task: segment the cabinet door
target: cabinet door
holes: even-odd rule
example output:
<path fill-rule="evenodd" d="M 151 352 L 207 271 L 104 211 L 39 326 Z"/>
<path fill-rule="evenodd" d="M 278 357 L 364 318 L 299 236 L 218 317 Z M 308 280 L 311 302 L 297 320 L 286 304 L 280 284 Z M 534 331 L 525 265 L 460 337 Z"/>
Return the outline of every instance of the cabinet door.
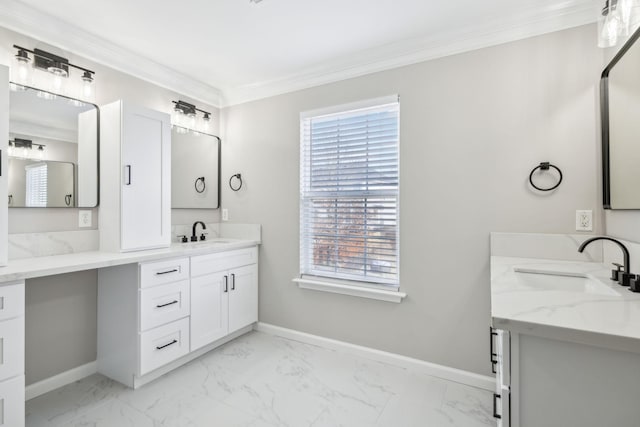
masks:
<path fill-rule="evenodd" d="M 228 331 L 228 304 L 229 288 L 230 284 L 228 275 L 224 272 L 220 272 L 194 278 L 191 279 L 191 351 L 195 350 L 227 335 Z"/>
<path fill-rule="evenodd" d="M 123 103 L 122 112 L 122 169 L 121 246 L 122 250 L 131 250 L 167 246 L 170 242 L 169 234 L 170 196 L 168 184 L 170 180 L 169 158 L 170 136 L 164 114 Z"/>
<path fill-rule="evenodd" d="M 256 322 L 258 318 L 258 269 L 257 264 L 247 266 L 238 268 L 230 271 L 229 312 L 229 331 L 230 333 Z"/>

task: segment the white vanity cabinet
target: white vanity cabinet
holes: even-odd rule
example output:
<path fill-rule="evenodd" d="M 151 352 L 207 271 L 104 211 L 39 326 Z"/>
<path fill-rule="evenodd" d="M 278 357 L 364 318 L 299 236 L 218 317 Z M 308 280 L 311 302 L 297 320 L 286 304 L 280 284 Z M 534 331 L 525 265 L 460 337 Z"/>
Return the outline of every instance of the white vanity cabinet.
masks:
<path fill-rule="evenodd" d="M 98 371 L 124 384 L 134 388 L 141 384 L 140 379 L 145 375 L 189 353 L 190 349 L 189 340 L 190 292 L 189 273 L 189 257 L 105 268 L 98 271 Z"/>
<path fill-rule="evenodd" d="M 103 268 L 98 270 L 98 372 L 129 386 L 136 388 L 251 329 L 251 325 L 258 320 L 258 249 L 254 246 L 219 252 Z"/>
<path fill-rule="evenodd" d="M 510 342 L 510 332 L 502 330 L 490 328 L 491 352 L 491 359 L 492 371 L 496 376 L 496 384 L 495 391 L 493 395 L 493 415 L 497 422 L 497 427 L 507 427 L 511 426 L 511 365 Z"/>
<path fill-rule="evenodd" d="M 101 139 L 100 144 L 100 249 L 106 251 L 130 251 L 166 247 L 170 246 L 171 184 L 171 134 L 170 115 L 136 106 L 124 101 L 119 101 L 101 107 L 100 118 Z"/>
<path fill-rule="evenodd" d="M 25 370 L 24 366 L 25 352 L 25 320 L 24 316 L 25 304 L 25 296 L 24 281 L 0 284 L 0 426 L 23 427 L 25 423 Z"/>
<path fill-rule="evenodd" d="M 244 327 L 250 325 L 258 320 L 258 284 L 257 247 L 219 253 L 191 257 L 191 351 L 196 350 Z"/>

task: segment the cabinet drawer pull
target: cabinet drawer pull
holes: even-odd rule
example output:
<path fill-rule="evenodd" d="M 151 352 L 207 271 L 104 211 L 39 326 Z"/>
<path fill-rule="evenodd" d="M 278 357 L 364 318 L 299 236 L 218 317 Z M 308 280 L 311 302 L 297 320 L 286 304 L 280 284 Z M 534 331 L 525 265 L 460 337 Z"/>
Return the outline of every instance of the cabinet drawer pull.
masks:
<path fill-rule="evenodd" d="M 162 275 L 171 273 L 178 272 L 178 269 L 174 269 L 170 270 L 161 272 L 156 272 L 156 275 Z"/>
<path fill-rule="evenodd" d="M 492 367 L 492 372 L 496 374 L 496 369 L 495 367 L 498 362 L 497 360 L 497 356 L 498 356 L 494 349 L 494 341 L 493 337 L 498 335 L 498 334 L 491 326 L 490 329 L 490 360 Z"/>
<path fill-rule="evenodd" d="M 171 305 L 176 304 L 180 301 L 176 300 L 174 300 L 174 301 L 167 303 L 159 305 L 156 305 L 157 308 L 161 308 L 166 307 Z"/>
<path fill-rule="evenodd" d="M 226 274 L 224 277 L 224 291 L 225 293 L 228 292 L 228 277 Z"/>
<path fill-rule="evenodd" d="M 125 165 L 125 167 L 127 171 L 127 176 L 126 180 L 125 185 L 130 186 L 131 184 L 131 165 Z"/>
<path fill-rule="evenodd" d="M 231 274 L 232 282 L 231 289 L 232 291 L 235 290 L 235 274 Z"/>
<path fill-rule="evenodd" d="M 501 396 L 495 393 L 493 395 L 493 417 L 497 419 L 501 419 L 502 418 L 500 414 L 497 413 L 497 400 L 502 398 L 501 397 Z"/>
<path fill-rule="evenodd" d="M 158 350 L 161 350 L 170 346 L 177 343 L 178 341 L 174 339 L 173 341 L 164 345 L 160 346 L 156 346 L 157 351 Z M 494 411 L 495 413 L 495 410 Z"/>

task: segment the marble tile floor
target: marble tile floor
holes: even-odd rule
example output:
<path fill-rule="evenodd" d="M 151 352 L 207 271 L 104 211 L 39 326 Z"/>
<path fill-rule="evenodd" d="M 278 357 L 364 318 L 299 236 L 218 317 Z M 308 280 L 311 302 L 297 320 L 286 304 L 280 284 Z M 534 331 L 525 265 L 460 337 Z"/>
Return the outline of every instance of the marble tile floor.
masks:
<path fill-rule="evenodd" d="M 26 426 L 31 427 L 77 426 L 114 427 L 179 426 L 216 427 L 426 427 L 457 426 L 461 427 L 496 426 L 492 414 L 492 394 L 487 391 L 432 377 L 402 368 L 311 345 L 256 332 L 251 332 L 136 390 L 129 389 L 100 375 L 94 375 L 28 401 L 26 411 Z"/>

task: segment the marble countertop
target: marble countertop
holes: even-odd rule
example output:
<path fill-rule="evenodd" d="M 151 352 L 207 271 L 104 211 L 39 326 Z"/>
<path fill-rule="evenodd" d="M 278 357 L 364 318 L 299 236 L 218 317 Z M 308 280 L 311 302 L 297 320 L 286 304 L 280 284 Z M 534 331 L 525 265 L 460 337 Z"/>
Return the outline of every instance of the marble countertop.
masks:
<path fill-rule="evenodd" d="M 0 282 L 6 282 L 53 275 L 107 267 L 126 264 L 186 256 L 191 256 L 251 247 L 257 245 L 259 241 L 222 238 L 224 239 L 212 239 L 204 242 L 188 243 L 174 243 L 168 248 L 120 253 L 113 252 L 92 251 L 10 260 L 6 267 L 0 267 Z"/>
<path fill-rule="evenodd" d="M 640 293 L 634 293 L 610 280 L 610 266 L 595 262 L 565 261 L 491 256 L 491 314 L 493 327 L 520 333 L 620 350 L 640 353 Z M 551 274 L 533 274 L 517 270 L 555 273 Z"/>

